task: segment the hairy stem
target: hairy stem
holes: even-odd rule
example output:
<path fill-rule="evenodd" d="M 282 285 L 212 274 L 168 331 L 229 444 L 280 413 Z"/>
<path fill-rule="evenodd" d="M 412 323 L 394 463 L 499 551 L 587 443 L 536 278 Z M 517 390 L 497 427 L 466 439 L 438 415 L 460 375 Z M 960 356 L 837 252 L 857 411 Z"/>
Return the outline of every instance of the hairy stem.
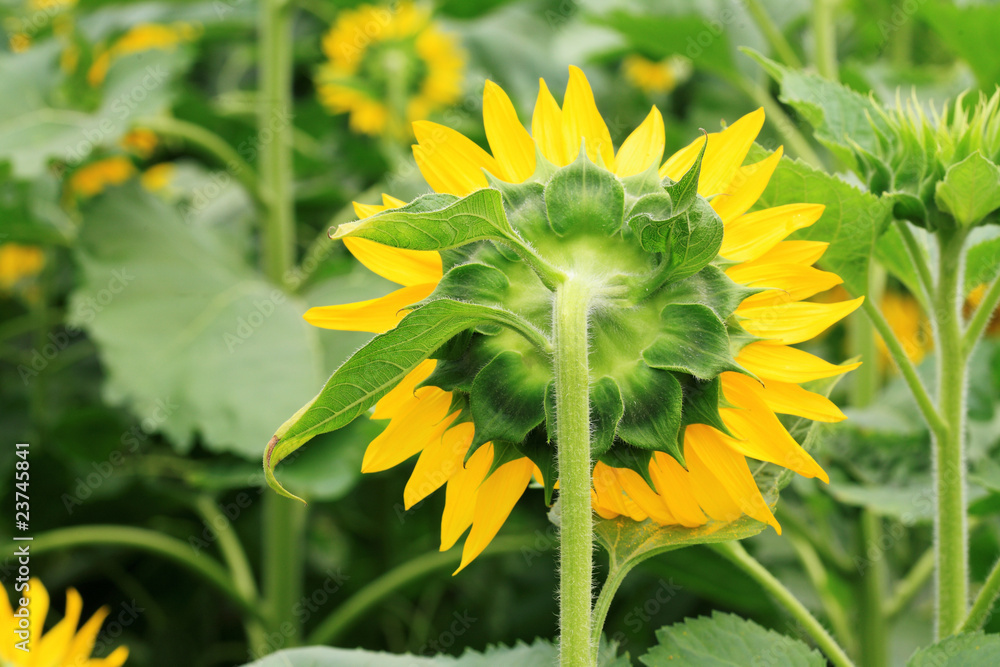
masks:
<path fill-rule="evenodd" d="M 966 356 L 970 355 L 981 337 L 989 325 L 1000 302 L 1000 276 L 994 281 L 980 303 L 967 328 L 964 340 L 964 349 Z"/>
<path fill-rule="evenodd" d="M 758 561 L 751 556 L 739 542 L 726 542 L 708 545 L 713 549 L 741 569 L 759 584 L 796 619 L 807 634 L 809 634 L 835 667 L 853 667 L 851 660 L 826 629 L 791 592 Z"/>
<path fill-rule="evenodd" d="M 867 565 L 865 571 L 861 573 L 859 584 L 859 596 L 862 603 L 859 621 L 860 635 L 861 662 L 867 667 L 883 667 L 888 665 L 888 634 L 883 602 L 886 589 L 887 573 L 886 560 L 888 556 L 882 545 L 883 531 L 882 518 L 865 508 L 861 514 L 862 553 L 861 558 Z"/>
<path fill-rule="evenodd" d="M 594 650 L 591 644 L 591 596 L 593 564 L 593 528 L 591 504 L 591 481 L 588 335 L 589 285 L 568 277 L 557 289 L 554 307 L 556 422 L 556 437 L 560 491 L 559 498 L 561 515 L 560 536 L 560 664 L 564 667 L 584 667 L 595 664 Z"/>
<path fill-rule="evenodd" d="M 971 632 L 981 629 L 989 619 L 994 604 L 1000 593 L 1000 559 L 994 565 L 961 628 L 960 632 Z"/>

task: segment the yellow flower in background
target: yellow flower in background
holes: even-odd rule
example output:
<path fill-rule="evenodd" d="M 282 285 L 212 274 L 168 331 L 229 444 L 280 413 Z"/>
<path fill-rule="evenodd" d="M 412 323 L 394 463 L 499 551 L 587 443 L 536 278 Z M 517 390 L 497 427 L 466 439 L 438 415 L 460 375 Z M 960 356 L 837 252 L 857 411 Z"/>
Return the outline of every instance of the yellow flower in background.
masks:
<path fill-rule="evenodd" d="M 814 337 L 857 308 L 862 299 L 833 303 L 812 303 L 802 301 L 842 282 L 838 276 L 811 267 L 825 251 L 826 243 L 784 240 L 788 235 L 817 221 L 824 210 L 819 204 L 792 204 L 748 213 L 766 187 L 782 153 L 780 149 L 759 163 L 742 165 L 765 119 L 760 109 L 708 137 L 697 191 L 711 202 L 726 228 L 719 256 L 732 261 L 726 272 L 735 283 L 766 290 L 746 298 L 735 312 L 745 330 L 762 339 L 745 346 L 735 360 L 762 382 L 729 371 L 720 375 L 725 402 L 719 413 L 733 437 L 704 424 L 687 425 L 683 441 L 687 470 L 668 454 L 656 451 L 647 471 L 659 492 L 634 471 L 598 463 L 593 470 L 592 507 L 605 519 L 623 515 L 639 521 L 649 518 L 662 525 L 700 526 L 711 520 L 729 521 L 746 514 L 780 529 L 750 472 L 746 457 L 779 465 L 807 476 L 829 480 L 825 472 L 783 427 L 775 412 L 835 423 L 845 417 L 827 398 L 803 389 L 798 384 L 843 373 L 859 365 L 836 366 L 792 346 Z M 573 66 L 562 107 L 542 80 L 529 134 L 503 89 L 487 81 L 483 101 L 484 126 L 492 154 L 453 129 L 426 121 L 414 122 L 414 157 L 423 176 L 434 191 L 462 196 L 489 185 L 484 170 L 504 181 L 521 184 L 535 173 L 537 152 L 559 168 L 575 160 L 583 141 L 590 160 L 606 165 L 619 178 L 636 175 L 661 162 L 666 130 L 656 107 L 616 151 L 583 72 Z M 441 530 L 441 550 L 450 549 L 468 529 L 460 571 L 493 539 L 538 470 L 526 456 L 505 463 L 489 474 L 494 453 L 491 443 L 478 448 L 463 466 L 476 429 L 452 404 L 452 393 L 422 384 L 438 363 L 430 358 L 376 404 L 372 419 L 390 420 L 382 434 L 369 444 L 361 467 L 365 473 L 388 469 L 420 454 L 403 494 L 407 509 L 444 485 L 447 491 Z M 382 299 L 310 309 L 304 316 L 311 324 L 330 329 L 383 332 L 396 326 L 409 306 L 430 295 L 443 275 L 440 253 L 398 249 L 350 236 L 343 241 L 361 264 L 402 287 Z M 659 176 L 678 180 L 694 163 L 705 140 L 700 138 L 659 165 Z M 361 219 L 405 203 L 385 194 L 381 205 L 354 204 Z"/>
<path fill-rule="evenodd" d="M 465 64 L 465 58 L 454 37 L 441 32 L 431 20 L 430 9 L 418 7 L 410 1 L 386 6 L 363 5 L 355 9 L 342 11 L 336 23 L 323 38 L 323 51 L 329 60 L 320 67 L 316 77 L 319 101 L 333 114 L 349 113 L 350 128 L 356 132 L 372 135 L 387 134 L 399 137 L 406 136 L 410 122 L 424 118 L 437 110 L 455 103 L 461 95 Z"/>
<path fill-rule="evenodd" d="M 176 167 L 174 163 L 164 162 L 152 166 L 144 171 L 140 177 L 140 182 L 143 187 L 151 192 L 160 192 L 169 187 L 175 175 Z"/>
<path fill-rule="evenodd" d="M 919 364 L 933 348 L 933 339 L 930 323 L 924 314 L 918 302 L 911 295 L 888 291 L 882 296 L 881 309 L 887 322 L 901 344 L 908 358 L 915 364 Z M 882 364 L 887 364 L 890 360 L 888 351 L 881 337 L 876 338 Z"/>
<path fill-rule="evenodd" d="M 640 55 L 630 55 L 622 61 L 622 71 L 627 81 L 633 86 L 649 94 L 657 94 L 668 93 L 689 77 L 692 69 L 690 60 L 681 56 L 672 56 L 660 61 L 652 61 Z"/>
<path fill-rule="evenodd" d="M 78 169 L 69 177 L 68 186 L 70 192 L 80 197 L 91 197 L 103 192 L 107 186 L 123 184 L 137 172 L 131 160 L 123 156 L 114 156 L 93 162 Z"/>
<path fill-rule="evenodd" d="M 59 9 L 67 9 L 73 7 L 77 4 L 77 0 L 31 0 L 28 4 L 29 9 L 33 11 L 40 11 Z"/>
<path fill-rule="evenodd" d="M 128 649 L 121 646 L 105 658 L 90 658 L 102 624 L 109 612 L 108 607 L 102 607 L 88 621 L 78 628 L 83 604 L 80 595 L 73 588 L 66 590 L 66 616 L 43 635 L 43 629 L 49 609 L 49 594 L 39 579 L 31 578 L 27 592 L 19 593 L 10 601 L 6 595 L 0 596 L 0 634 L 4 638 L 0 643 L 0 665 L 22 667 L 119 667 L 124 664 L 128 656 Z M 18 618 L 14 616 L 21 594 L 27 598 L 30 621 L 27 639 L 30 651 L 22 651 L 14 645 L 23 639 L 15 633 L 21 628 Z"/>
<path fill-rule="evenodd" d="M 114 42 L 111 46 L 99 53 L 87 73 L 87 81 L 94 87 L 103 82 L 113 62 L 120 57 L 153 49 L 172 50 L 182 43 L 196 39 L 200 33 L 199 29 L 188 23 L 176 23 L 172 25 L 152 24 L 141 24 L 133 27 Z"/>
<path fill-rule="evenodd" d="M 24 279 L 37 275 L 45 265 L 44 251 L 40 248 L 35 246 L 27 246 L 14 243 L 0 244 L 0 292 L 7 292 Z"/>
<path fill-rule="evenodd" d="M 125 134 L 120 141 L 121 146 L 133 154 L 142 159 L 146 159 L 150 157 L 158 145 L 159 142 L 156 134 L 148 129 L 136 128 Z"/>
<path fill-rule="evenodd" d="M 966 316 L 970 315 L 975 308 L 978 308 L 988 288 L 987 284 L 981 284 L 972 290 L 967 297 L 965 304 Z M 1000 333 L 1000 307 L 992 313 L 990 324 L 989 324 L 986 334 L 991 335 Z"/>

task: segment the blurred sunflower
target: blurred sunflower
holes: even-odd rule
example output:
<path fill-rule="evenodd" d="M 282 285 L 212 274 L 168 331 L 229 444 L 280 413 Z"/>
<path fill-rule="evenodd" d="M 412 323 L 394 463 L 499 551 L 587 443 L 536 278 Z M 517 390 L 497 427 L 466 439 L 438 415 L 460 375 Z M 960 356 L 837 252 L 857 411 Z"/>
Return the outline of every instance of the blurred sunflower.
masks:
<path fill-rule="evenodd" d="M 661 94 L 670 92 L 689 77 L 692 69 L 690 60 L 682 56 L 674 56 L 658 61 L 654 61 L 637 54 L 633 54 L 625 58 L 622 62 L 622 72 L 625 78 L 632 86 L 650 94 Z"/>
<path fill-rule="evenodd" d="M 781 149 L 758 163 L 742 165 L 765 119 L 759 109 L 708 138 L 697 188 L 702 196 L 720 195 L 710 202 L 725 227 L 719 256 L 728 260 L 726 273 L 734 283 L 755 288 L 734 312 L 743 329 L 757 338 L 742 348 L 735 361 L 761 381 L 733 372 L 722 372 L 719 411 L 726 432 L 698 422 L 682 427 L 685 468 L 666 452 L 654 451 L 647 475 L 598 462 L 593 471 L 592 507 L 605 519 L 623 515 L 639 522 L 648 518 L 662 525 L 700 526 L 711 520 L 729 521 L 746 514 L 780 529 L 751 474 L 746 457 L 777 464 L 809 477 L 829 478 L 815 460 L 792 439 L 775 412 L 835 423 L 845 417 L 827 398 L 801 388 L 799 384 L 844 373 L 860 364 L 837 366 L 791 346 L 812 338 L 857 308 L 862 299 L 833 303 L 802 302 L 842 282 L 837 275 L 811 268 L 827 247 L 826 243 L 784 240 L 790 233 L 815 223 L 824 211 L 820 204 L 795 204 L 748 212 L 765 188 L 782 154 Z M 619 180 L 635 176 L 659 165 L 658 177 L 679 180 L 694 164 L 706 140 L 698 139 L 660 164 L 666 140 L 662 117 L 656 107 L 616 151 L 583 72 L 573 66 L 561 108 L 542 81 L 528 134 L 504 90 L 487 81 L 482 102 L 485 128 L 492 155 L 455 130 L 426 121 L 415 122 L 413 155 L 423 176 L 434 191 L 462 196 L 489 185 L 486 173 L 508 183 L 523 183 L 534 175 L 538 154 L 559 168 L 574 162 L 583 141 L 589 161 L 606 165 Z M 364 472 L 383 471 L 420 454 L 403 494 L 407 509 L 442 486 L 447 486 L 441 532 L 441 550 L 449 549 L 470 526 L 459 571 L 482 552 L 498 531 L 532 479 L 541 480 L 540 470 L 525 456 L 508 460 L 491 472 L 495 448 L 487 442 L 465 460 L 477 429 L 457 406 L 452 393 L 425 383 L 439 362 L 429 358 L 376 404 L 371 419 L 390 420 L 386 428 L 368 447 L 361 467 Z M 429 296 L 444 273 L 441 254 L 393 248 L 362 239 L 346 237 L 345 245 L 364 266 L 403 287 L 382 298 L 351 304 L 313 308 L 304 315 L 310 324 L 331 329 L 383 332 L 394 327 L 406 313 L 402 309 Z M 354 204 L 361 219 L 405 203 L 385 194 L 381 205 Z"/>
<path fill-rule="evenodd" d="M 427 117 L 435 111 L 455 103 L 461 95 L 465 64 L 465 58 L 454 37 L 443 33 L 431 19 L 430 10 L 405 1 L 391 6 L 363 5 L 355 9 L 341 11 L 336 24 L 324 35 L 322 47 L 328 61 L 321 66 L 316 76 L 318 96 L 322 104 L 333 114 L 349 113 L 349 125 L 355 132 L 372 135 L 408 136 L 409 123 Z"/>
<path fill-rule="evenodd" d="M 34 246 L 27 246 L 14 243 L 0 244 L 0 293 L 6 293 L 23 281 L 36 275 L 41 271 L 45 263 L 44 253 L 41 248 Z"/>
<path fill-rule="evenodd" d="M 119 142 L 122 147 L 137 157 L 144 160 L 149 158 L 152 155 L 159 143 L 157 135 L 153 132 L 147 129 L 141 128 L 135 128 L 126 133 Z"/>
<path fill-rule="evenodd" d="M 178 22 L 172 25 L 154 24 L 140 24 L 131 28 L 108 47 L 99 51 L 87 73 L 87 80 L 90 85 L 97 86 L 102 83 L 115 60 L 124 56 L 154 49 L 172 50 L 182 43 L 196 39 L 200 33 L 198 28 L 190 24 Z"/>
<path fill-rule="evenodd" d="M 887 322 L 901 344 L 908 358 L 915 364 L 919 364 L 933 348 L 933 338 L 930 324 L 916 299 L 909 295 L 887 290 L 881 300 L 881 309 Z M 888 364 L 890 360 L 888 351 L 881 337 L 876 338 L 881 363 Z"/>
<path fill-rule="evenodd" d="M 981 284 L 972 290 L 966 298 L 965 307 L 965 313 L 967 317 L 979 306 L 988 288 L 988 284 Z M 1000 307 L 992 314 L 990 323 L 987 330 L 987 335 L 993 335 L 1000 334 Z"/>
<path fill-rule="evenodd" d="M 30 617 L 28 642 L 29 651 L 23 651 L 15 647 L 15 642 L 21 641 L 15 633 L 19 628 L 19 619 L 15 617 L 11 602 L 6 595 L 0 596 L 0 633 L 5 638 L 0 644 L 0 665 L 13 667 L 119 667 L 124 664 L 128 656 L 128 648 L 120 647 L 104 658 L 91 658 L 91 653 L 103 622 L 109 612 L 108 607 L 102 607 L 82 626 L 78 628 L 82 607 L 82 600 L 76 589 L 68 589 L 66 593 L 66 612 L 64 618 L 52 627 L 46 635 L 42 632 L 49 609 L 49 594 L 39 579 L 32 578 L 29 582 L 29 589 L 24 594 L 28 601 L 27 607 Z"/>
<path fill-rule="evenodd" d="M 120 185 L 125 182 L 136 173 L 135 165 L 128 157 L 118 155 L 98 160 L 90 163 L 74 171 L 68 180 L 68 189 L 70 193 L 82 198 L 92 197 L 104 191 L 110 185 Z"/>

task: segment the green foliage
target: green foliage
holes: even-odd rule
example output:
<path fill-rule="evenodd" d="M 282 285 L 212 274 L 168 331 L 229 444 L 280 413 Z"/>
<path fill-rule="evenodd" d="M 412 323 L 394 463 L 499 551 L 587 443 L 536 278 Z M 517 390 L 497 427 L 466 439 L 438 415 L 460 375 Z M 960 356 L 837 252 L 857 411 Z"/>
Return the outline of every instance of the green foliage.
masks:
<path fill-rule="evenodd" d="M 938 182 L 935 192 L 935 201 L 940 209 L 951 215 L 961 226 L 970 227 L 979 223 L 988 215 L 1000 207 L 1000 168 L 977 151 L 961 161 L 950 166 L 942 180 Z"/>
<path fill-rule="evenodd" d="M 1000 659 L 1000 636 L 976 632 L 953 636 L 927 647 L 917 650 L 907 663 L 907 667 L 976 667 L 989 664 L 996 664 Z"/>
<path fill-rule="evenodd" d="M 714 612 L 711 617 L 696 618 L 657 630 L 658 644 L 639 659 L 646 667 L 733 667 L 751 664 L 780 664 L 786 667 L 821 667 L 827 664 L 822 655 L 800 640 L 764 628 L 752 622 L 731 614 Z"/>

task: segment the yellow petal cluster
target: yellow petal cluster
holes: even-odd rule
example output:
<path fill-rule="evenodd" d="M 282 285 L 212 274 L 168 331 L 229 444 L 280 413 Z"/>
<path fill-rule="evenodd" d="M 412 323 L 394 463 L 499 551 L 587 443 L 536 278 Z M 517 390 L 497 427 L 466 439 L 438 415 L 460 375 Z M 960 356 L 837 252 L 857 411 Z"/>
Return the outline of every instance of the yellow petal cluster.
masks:
<path fill-rule="evenodd" d="M 112 156 L 88 164 L 74 171 L 68 181 L 68 187 L 71 193 L 83 198 L 92 197 L 102 192 L 109 186 L 122 184 L 136 173 L 135 167 L 131 160 L 123 156 Z"/>
<path fill-rule="evenodd" d="M 28 246 L 15 243 L 0 244 L 0 292 L 6 292 L 25 279 L 36 275 L 43 269 L 45 262 L 43 250 L 35 246 Z"/>
<path fill-rule="evenodd" d="M 98 54 L 87 73 L 88 84 L 98 86 L 104 81 L 111 66 L 115 60 L 124 56 L 154 49 L 165 50 L 172 50 L 182 43 L 194 40 L 199 36 L 200 30 L 189 23 L 177 23 L 169 25 L 147 23 L 134 26 L 105 49 Z"/>

